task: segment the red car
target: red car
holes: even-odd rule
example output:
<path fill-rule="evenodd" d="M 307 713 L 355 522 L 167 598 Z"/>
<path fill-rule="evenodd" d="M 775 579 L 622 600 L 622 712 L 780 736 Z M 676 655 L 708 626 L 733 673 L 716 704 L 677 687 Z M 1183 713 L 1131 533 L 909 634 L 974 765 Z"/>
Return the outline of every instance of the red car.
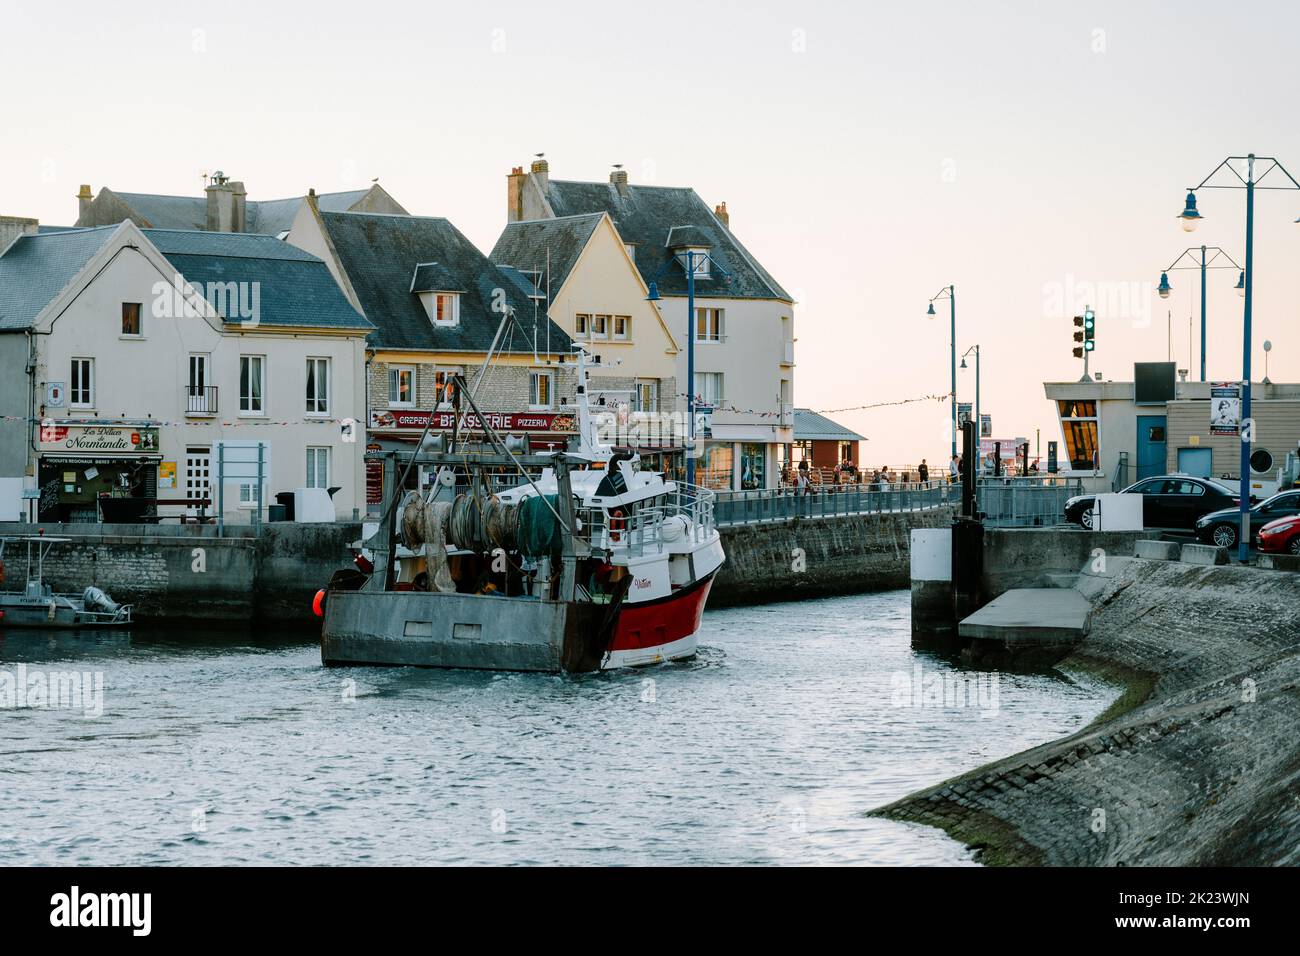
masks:
<path fill-rule="evenodd" d="M 1261 553 L 1283 553 L 1300 556 L 1300 515 L 1293 515 L 1272 521 L 1262 527 L 1258 536 L 1258 548 Z"/>

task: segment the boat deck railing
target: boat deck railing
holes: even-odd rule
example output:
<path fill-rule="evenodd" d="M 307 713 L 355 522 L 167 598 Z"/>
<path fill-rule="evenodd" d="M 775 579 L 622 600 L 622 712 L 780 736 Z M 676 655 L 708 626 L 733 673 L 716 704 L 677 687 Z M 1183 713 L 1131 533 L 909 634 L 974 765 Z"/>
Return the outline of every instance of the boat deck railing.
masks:
<path fill-rule="evenodd" d="M 666 546 L 678 543 L 685 539 L 696 545 L 707 541 L 715 531 L 714 505 L 716 496 L 710 489 L 678 483 L 673 491 L 655 497 L 656 504 L 640 506 L 624 516 L 612 520 L 603 508 L 577 508 L 575 513 L 580 522 L 580 535 L 588 539 L 593 547 L 618 552 L 631 557 L 663 552 Z"/>

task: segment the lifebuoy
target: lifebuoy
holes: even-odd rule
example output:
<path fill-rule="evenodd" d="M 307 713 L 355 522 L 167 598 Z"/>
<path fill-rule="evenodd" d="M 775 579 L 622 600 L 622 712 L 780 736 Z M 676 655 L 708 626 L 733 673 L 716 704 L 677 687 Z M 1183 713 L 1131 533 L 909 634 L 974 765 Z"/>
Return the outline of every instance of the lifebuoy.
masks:
<path fill-rule="evenodd" d="M 622 509 L 616 509 L 610 513 L 608 525 L 610 541 L 617 542 L 621 540 L 621 534 L 625 526 L 624 515 Z"/>

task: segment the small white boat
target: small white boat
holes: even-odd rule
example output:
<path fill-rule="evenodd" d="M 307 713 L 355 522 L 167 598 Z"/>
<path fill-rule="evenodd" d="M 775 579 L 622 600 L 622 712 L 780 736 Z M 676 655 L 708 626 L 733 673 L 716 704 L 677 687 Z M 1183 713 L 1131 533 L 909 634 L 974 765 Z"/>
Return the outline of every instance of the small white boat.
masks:
<path fill-rule="evenodd" d="M 10 627 L 71 628 L 112 627 L 132 624 L 132 606 L 116 603 L 101 589 L 92 585 L 87 587 L 81 595 L 57 594 L 44 580 L 44 563 L 55 545 L 69 543 L 72 539 L 37 535 L 0 538 L 0 631 Z M 26 544 L 26 572 L 24 588 L 20 591 L 3 590 L 9 571 L 6 565 L 6 552 L 8 545 Z"/>

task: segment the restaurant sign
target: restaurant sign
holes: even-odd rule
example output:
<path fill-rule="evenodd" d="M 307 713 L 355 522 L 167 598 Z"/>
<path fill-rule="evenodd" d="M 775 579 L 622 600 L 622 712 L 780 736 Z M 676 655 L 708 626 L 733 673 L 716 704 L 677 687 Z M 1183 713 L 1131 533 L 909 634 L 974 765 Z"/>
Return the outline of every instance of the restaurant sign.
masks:
<path fill-rule="evenodd" d="M 576 431 L 576 415 L 567 413 L 542 413 L 490 412 L 483 415 L 489 427 L 498 432 L 533 432 L 570 433 Z M 456 423 L 456 414 L 452 411 L 433 412 L 411 409 L 393 409 L 382 412 L 373 412 L 371 418 L 371 429 L 424 429 L 427 423 L 432 431 L 450 431 Z M 467 413 L 460 416 L 460 430 L 483 430 L 477 414 Z"/>
<path fill-rule="evenodd" d="M 43 422 L 39 431 L 40 451 L 72 453 L 125 454 L 157 454 L 159 449 L 159 433 L 157 428 L 146 428 L 126 426 L 109 426 Z"/>

